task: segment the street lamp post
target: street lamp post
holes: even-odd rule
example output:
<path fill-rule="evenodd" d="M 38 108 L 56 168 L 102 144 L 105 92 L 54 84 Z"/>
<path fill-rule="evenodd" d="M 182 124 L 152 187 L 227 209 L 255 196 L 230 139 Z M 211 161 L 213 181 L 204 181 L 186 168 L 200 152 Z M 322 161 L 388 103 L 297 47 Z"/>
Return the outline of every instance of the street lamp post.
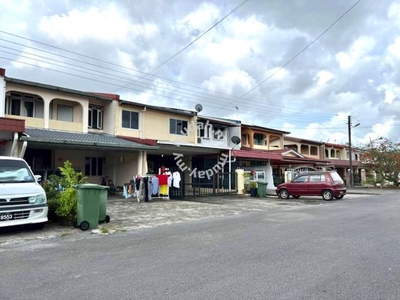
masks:
<path fill-rule="evenodd" d="M 352 153 L 351 134 L 351 128 L 354 127 L 356 127 L 360 125 L 360 123 L 358 123 L 353 126 L 352 126 L 351 121 L 351 117 L 349 114 L 348 119 L 348 130 L 349 148 L 348 146 L 349 154 L 349 167 L 350 183 L 349 181 L 350 187 L 353 187 L 353 174 L 352 157 Z"/>

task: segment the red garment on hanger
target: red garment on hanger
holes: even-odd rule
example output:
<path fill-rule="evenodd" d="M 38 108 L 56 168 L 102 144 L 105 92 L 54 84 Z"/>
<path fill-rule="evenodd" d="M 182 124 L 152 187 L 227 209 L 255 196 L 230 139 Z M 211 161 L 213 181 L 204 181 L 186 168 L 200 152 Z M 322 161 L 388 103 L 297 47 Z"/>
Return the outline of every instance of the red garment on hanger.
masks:
<path fill-rule="evenodd" d="M 168 183 L 168 179 L 169 175 L 163 174 L 158 174 L 160 175 L 157 175 L 158 180 L 159 178 L 159 185 L 167 185 Z"/>

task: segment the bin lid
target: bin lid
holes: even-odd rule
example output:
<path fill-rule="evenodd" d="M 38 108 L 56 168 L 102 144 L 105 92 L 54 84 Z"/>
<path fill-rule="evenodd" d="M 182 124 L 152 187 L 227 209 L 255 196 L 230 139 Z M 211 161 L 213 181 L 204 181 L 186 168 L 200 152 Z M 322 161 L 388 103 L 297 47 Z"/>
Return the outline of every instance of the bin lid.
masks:
<path fill-rule="evenodd" d="M 85 183 L 87 184 L 81 184 L 75 185 L 75 188 L 78 189 L 93 189 L 102 190 L 110 188 L 107 186 L 105 186 L 97 184 Z"/>

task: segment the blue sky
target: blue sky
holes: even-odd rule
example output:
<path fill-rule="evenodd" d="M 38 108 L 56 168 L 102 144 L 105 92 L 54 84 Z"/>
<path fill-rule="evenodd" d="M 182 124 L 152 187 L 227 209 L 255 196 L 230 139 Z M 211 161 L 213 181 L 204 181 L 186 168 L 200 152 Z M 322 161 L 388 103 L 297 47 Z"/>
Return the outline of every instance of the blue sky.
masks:
<path fill-rule="evenodd" d="M 0 0 L 0 67 L 6 68 L 6 76 L 87 91 L 118 93 L 125 100 L 194 110 L 196 103 L 202 104 L 204 115 L 239 119 L 246 123 L 288 131 L 292 136 L 334 143 L 347 143 L 347 116 L 352 115 L 352 124 L 361 123 L 351 131 L 353 145 L 366 143 L 371 139 L 383 136 L 399 142 L 400 118 L 400 72 L 398 68 L 400 60 L 400 3 L 391 0 L 333 1 L 308 0 L 232 1 L 151 0 L 145 1 L 48 1 L 18 1 Z"/>

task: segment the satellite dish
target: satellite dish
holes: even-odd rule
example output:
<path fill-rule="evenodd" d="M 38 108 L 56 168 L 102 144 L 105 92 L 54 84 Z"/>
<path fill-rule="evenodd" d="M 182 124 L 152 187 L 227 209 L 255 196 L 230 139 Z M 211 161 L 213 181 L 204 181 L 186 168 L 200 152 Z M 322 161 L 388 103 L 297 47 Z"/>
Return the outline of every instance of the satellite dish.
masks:
<path fill-rule="evenodd" d="M 201 112 L 203 108 L 201 104 L 196 104 L 195 109 L 197 112 Z"/>
<path fill-rule="evenodd" d="M 232 136 L 231 140 L 233 144 L 234 143 L 236 145 L 238 145 L 241 141 L 241 139 L 237 136 Z"/>

